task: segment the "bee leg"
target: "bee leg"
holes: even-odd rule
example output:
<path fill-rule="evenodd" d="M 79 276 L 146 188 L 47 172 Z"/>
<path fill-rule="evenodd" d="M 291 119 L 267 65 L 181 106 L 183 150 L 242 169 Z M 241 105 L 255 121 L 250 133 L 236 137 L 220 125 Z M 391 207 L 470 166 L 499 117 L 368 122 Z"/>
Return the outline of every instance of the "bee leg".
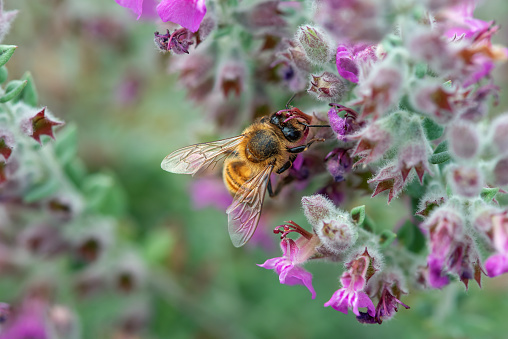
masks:
<path fill-rule="evenodd" d="M 284 172 L 289 169 L 292 165 L 292 161 L 288 160 L 281 168 L 276 171 L 277 174 L 280 174 Z"/>
<path fill-rule="evenodd" d="M 295 178 L 291 176 L 287 176 L 277 182 L 277 185 L 274 192 L 273 188 L 272 190 L 271 180 L 268 181 L 267 188 L 269 195 L 272 198 L 278 195 L 283 187 L 293 181 Z"/>
<path fill-rule="evenodd" d="M 325 140 L 323 139 L 312 139 L 311 141 L 304 145 L 302 145 L 290 148 L 286 148 L 289 153 L 300 153 L 306 151 L 315 141 L 319 141 L 321 142 Z"/>

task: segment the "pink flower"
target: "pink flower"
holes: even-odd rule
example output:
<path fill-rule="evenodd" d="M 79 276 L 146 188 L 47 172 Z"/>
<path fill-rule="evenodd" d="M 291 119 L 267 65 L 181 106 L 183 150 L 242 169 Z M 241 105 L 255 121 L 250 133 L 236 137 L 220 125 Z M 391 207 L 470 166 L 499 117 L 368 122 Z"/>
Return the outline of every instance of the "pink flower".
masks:
<path fill-rule="evenodd" d="M 355 259 L 345 265 L 348 270 L 343 273 L 340 280 L 343 287 L 338 290 L 334 293 L 329 301 L 324 304 L 325 307 L 332 306 L 332 308 L 347 315 L 349 307 L 350 307 L 355 315 L 360 316 L 359 308 L 366 307 L 368 314 L 373 318 L 375 314 L 375 308 L 372 301 L 364 291 L 363 291 L 368 281 L 377 270 L 375 263 L 374 265 L 375 260 L 368 252 L 366 247 L 365 251 Z"/>
<path fill-rule="evenodd" d="M 366 66 L 377 60 L 375 53 L 375 47 L 368 44 L 361 43 L 351 46 L 344 44 L 340 44 L 337 49 L 336 58 L 336 64 L 338 72 L 342 77 L 354 83 L 358 83 L 361 70 L 363 66 Z"/>
<path fill-rule="evenodd" d="M 163 22 L 167 22 L 170 21 L 178 24 L 193 32 L 197 32 L 206 13 L 206 6 L 204 0 L 163 0 L 156 6 L 157 13 Z M 144 0 L 115 0 L 118 5 L 131 9 L 134 13 L 138 15 L 137 19 L 139 19 L 143 12 L 143 4 Z"/>
<path fill-rule="evenodd" d="M 325 307 L 332 306 L 332 308 L 336 310 L 345 314 L 348 314 L 348 308 L 351 308 L 355 315 L 360 316 L 359 308 L 367 307 L 369 315 L 374 316 L 375 314 L 375 308 L 373 303 L 367 295 L 363 292 L 359 292 L 349 288 L 341 288 L 334 293 L 329 301 L 324 304 Z"/>
<path fill-rule="evenodd" d="M 283 253 L 283 257 L 278 257 L 267 260 L 264 264 L 258 264 L 258 266 L 268 269 L 274 269 L 279 276 L 280 284 L 293 285 L 299 284 L 308 288 L 312 295 L 312 299 L 314 299 L 316 295 L 315 291 L 312 285 L 312 274 L 299 266 L 309 258 L 307 251 L 298 247 L 295 241 L 284 237 L 280 243 Z M 299 239 L 307 240 L 303 237 Z"/>
<path fill-rule="evenodd" d="M 206 6 L 204 0 L 162 0 L 157 7 L 157 12 L 164 23 L 165 22 L 170 21 L 178 24 L 194 32 L 198 30 L 201 23 L 206 13 Z"/>

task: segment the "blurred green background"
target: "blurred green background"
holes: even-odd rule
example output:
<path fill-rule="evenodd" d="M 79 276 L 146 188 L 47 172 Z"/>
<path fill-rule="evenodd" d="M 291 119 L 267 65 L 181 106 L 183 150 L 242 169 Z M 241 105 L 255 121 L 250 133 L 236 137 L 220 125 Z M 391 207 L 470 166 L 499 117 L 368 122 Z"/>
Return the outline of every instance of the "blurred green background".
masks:
<path fill-rule="evenodd" d="M 356 322 L 353 314 L 346 315 L 322 306 L 337 288 L 341 266 L 328 263 L 312 263 L 306 266 L 313 274 L 317 298 L 311 301 L 309 291 L 301 286 L 291 287 L 279 284 L 277 275 L 254 265 L 280 254 L 274 234 L 272 250 L 252 246 L 237 249 L 232 246 L 227 232 L 225 212 L 209 208 L 195 211 L 189 196 L 191 177 L 169 174 L 160 169 L 160 161 L 174 149 L 196 142 L 199 135 L 215 132 L 212 125 L 204 116 L 207 107 L 195 106 L 177 83 L 176 75 L 167 73 L 169 56 L 158 52 L 153 43 L 153 32 L 163 28 L 149 21 L 136 21 L 130 13 L 110 0 L 5 0 L 5 8 L 21 10 L 4 42 L 20 46 L 8 65 L 10 79 L 19 78 L 27 69 L 33 74 L 40 97 L 40 104 L 78 129 L 79 155 L 90 173 L 104 173 L 115 180 L 119 187 L 104 205 L 104 213 L 119 219 L 117 236 L 128 246 L 140 253 L 147 264 L 142 287 L 143 302 L 139 312 L 145 324 L 141 331 L 121 338 L 394 338 L 504 338 L 508 336 L 508 276 L 483 280 L 483 289 L 472 283 L 467 292 L 459 282 L 438 291 L 413 291 L 402 299 L 411 309 L 401 309 L 393 320 L 380 325 L 363 325 Z M 111 338 L 117 315 L 126 312 L 124 300 L 106 294 L 70 305 L 78 311 L 82 338 Z M 478 18 L 496 20 L 502 27 L 495 40 L 508 46 L 508 4 L 502 0 L 489 2 L 478 10 Z M 389 223 L 391 215 L 403 213 L 403 205 L 394 203 L 387 209 L 385 197 L 364 200 L 374 216 Z M 496 73 L 496 83 L 502 86 L 499 106 L 492 110 L 493 114 L 505 111 L 508 106 L 508 68 L 504 64 Z M 307 226 L 299 207 L 295 205 L 293 211 L 273 219 L 270 228 L 289 218 Z M 19 282 L 4 282 L 0 295 L 7 300 Z M 60 291 L 58 297 L 66 302 L 66 291 Z"/>

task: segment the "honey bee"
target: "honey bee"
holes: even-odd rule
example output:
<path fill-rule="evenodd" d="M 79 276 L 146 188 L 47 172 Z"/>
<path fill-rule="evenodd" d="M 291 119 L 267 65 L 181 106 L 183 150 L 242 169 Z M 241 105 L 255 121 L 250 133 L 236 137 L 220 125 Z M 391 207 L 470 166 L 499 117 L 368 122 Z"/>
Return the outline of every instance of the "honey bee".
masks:
<path fill-rule="evenodd" d="M 310 127 L 331 127 L 327 125 L 311 125 L 312 117 L 304 113 L 296 107 L 288 108 L 289 102 L 285 109 L 260 118 L 244 130 L 241 135 L 216 141 L 196 144 L 181 148 L 166 156 L 161 163 L 161 168 L 168 172 L 193 175 L 215 165 L 224 158 L 223 179 L 226 187 L 234 197 L 233 201 L 226 211 L 228 215 L 228 230 L 234 247 L 242 247 L 253 235 L 258 223 L 266 189 L 271 197 L 275 196 L 282 187 L 278 185 L 273 191 L 270 179 L 272 171 L 281 174 L 290 168 L 298 153 L 305 151 L 316 141 L 324 141 L 324 139 L 313 139 L 306 142 Z"/>

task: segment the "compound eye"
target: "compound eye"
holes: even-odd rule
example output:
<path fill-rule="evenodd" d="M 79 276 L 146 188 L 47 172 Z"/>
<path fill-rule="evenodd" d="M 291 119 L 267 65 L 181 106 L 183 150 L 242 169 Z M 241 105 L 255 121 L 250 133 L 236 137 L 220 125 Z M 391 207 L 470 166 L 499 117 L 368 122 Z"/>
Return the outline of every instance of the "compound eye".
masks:
<path fill-rule="evenodd" d="M 281 117 L 275 114 L 273 114 L 270 120 L 270 124 L 271 123 L 275 125 L 279 125 L 280 123 L 280 119 Z"/>
<path fill-rule="evenodd" d="M 285 137 L 288 141 L 293 142 L 298 141 L 301 137 L 301 132 L 293 127 L 284 127 L 282 130 L 283 133 Z"/>

